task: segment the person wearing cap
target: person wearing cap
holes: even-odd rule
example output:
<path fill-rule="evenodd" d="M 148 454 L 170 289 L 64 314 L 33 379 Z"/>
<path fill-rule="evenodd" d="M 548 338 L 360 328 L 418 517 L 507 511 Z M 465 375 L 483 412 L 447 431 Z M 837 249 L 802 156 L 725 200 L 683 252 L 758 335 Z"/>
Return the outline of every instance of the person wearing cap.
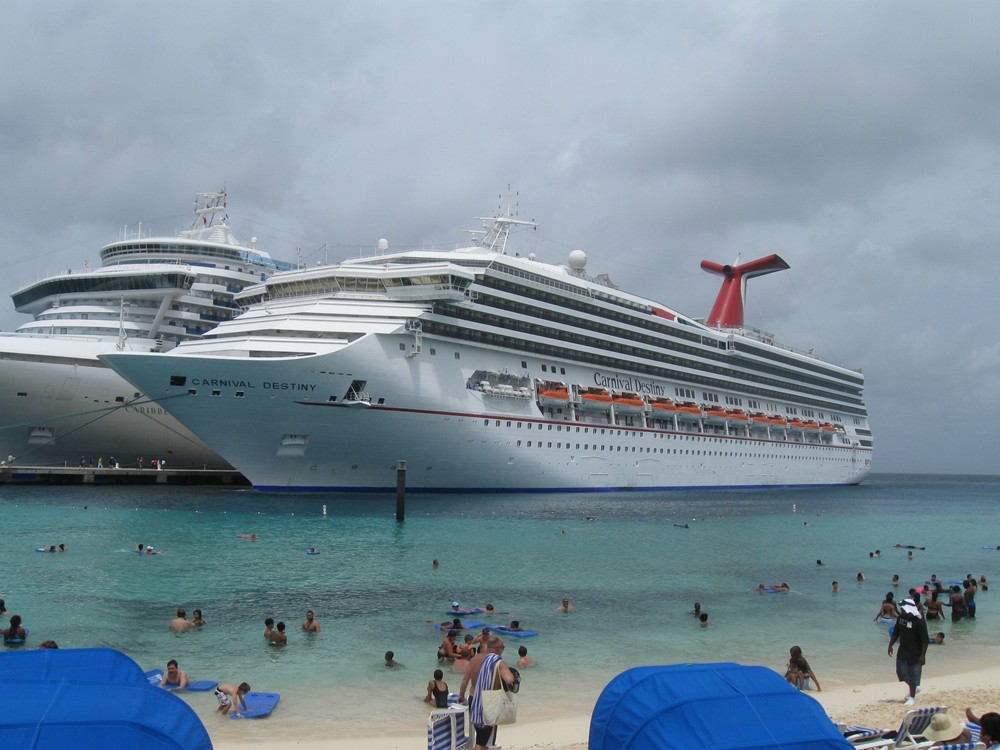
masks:
<path fill-rule="evenodd" d="M 451 611 L 452 613 L 462 615 L 472 614 L 473 610 L 461 608 L 460 603 L 457 601 L 452 602 Z"/>
<path fill-rule="evenodd" d="M 894 645 L 899 642 L 899 648 L 896 658 L 896 672 L 898 680 L 907 684 L 909 691 L 903 702 L 907 706 L 915 704 L 916 691 L 919 686 L 929 640 L 927 627 L 916 597 L 901 601 L 899 614 L 888 645 L 888 655 L 892 658 Z"/>
<path fill-rule="evenodd" d="M 960 744 L 971 741 L 971 735 L 965 725 L 946 712 L 940 712 L 933 715 L 929 726 L 923 734 L 924 738 L 934 743 Z"/>

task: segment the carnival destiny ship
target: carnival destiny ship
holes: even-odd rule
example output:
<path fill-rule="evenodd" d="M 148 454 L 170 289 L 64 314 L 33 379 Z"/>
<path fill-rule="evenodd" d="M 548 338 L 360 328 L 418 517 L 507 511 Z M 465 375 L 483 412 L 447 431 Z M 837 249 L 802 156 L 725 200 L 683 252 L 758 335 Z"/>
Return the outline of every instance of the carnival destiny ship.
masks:
<path fill-rule="evenodd" d="M 163 353 L 119 353 L 101 357 L 227 459 L 260 490 L 395 491 L 398 469 L 405 467 L 406 488 L 415 491 L 534 491 L 832 485 L 860 483 L 870 471 L 873 448 L 860 373 L 776 344 L 771 336 L 743 325 L 742 288 L 745 280 L 789 267 L 776 255 L 733 267 L 703 261 L 702 268 L 723 277 L 722 290 L 708 319 L 701 323 L 660 303 L 620 291 L 605 278 L 588 276 L 584 253 L 573 250 L 564 266 L 506 252 L 511 230 L 533 226 L 508 209 L 485 221 L 472 246 L 446 251 L 420 250 L 389 252 L 383 240 L 374 256 L 275 275 L 236 296 L 245 312 L 201 337 Z"/>
<path fill-rule="evenodd" d="M 139 458 L 164 460 L 170 468 L 229 468 L 228 464 L 163 409 L 98 360 L 98 355 L 117 351 L 160 352 L 197 337 L 238 313 L 235 293 L 277 271 L 295 268 L 251 246 L 244 246 L 233 237 L 227 222 L 225 192 L 197 194 L 194 223 L 176 237 L 142 236 L 142 230 L 101 249 L 102 267 L 56 275 L 23 287 L 12 295 L 16 309 L 34 317 L 13 332 L 0 335 L 0 455 L 28 465 L 78 465 L 81 461 L 108 466 L 113 457 L 120 465 L 136 467 Z"/>

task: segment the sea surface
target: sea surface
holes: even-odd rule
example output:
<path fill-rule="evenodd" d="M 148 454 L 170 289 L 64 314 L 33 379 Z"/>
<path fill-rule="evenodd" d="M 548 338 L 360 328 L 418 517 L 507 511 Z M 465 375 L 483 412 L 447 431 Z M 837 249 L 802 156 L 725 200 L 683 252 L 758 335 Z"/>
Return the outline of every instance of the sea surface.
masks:
<path fill-rule="evenodd" d="M 491 602 L 507 614 L 486 620 L 497 625 L 516 618 L 539 637 L 506 639 L 508 662 L 524 644 L 539 666 L 521 671 L 520 720 L 589 713 L 603 686 L 619 672 L 636 665 L 721 661 L 760 664 L 783 671 L 790 645 L 799 645 L 824 686 L 894 679 L 893 662 L 886 653 L 887 627 L 872 621 L 887 590 L 900 598 L 934 574 L 947 581 L 985 574 L 1000 587 L 1000 551 L 983 549 L 1000 544 L 1000 477 L 875 475 L 862 486 L 828 489 L 538 495 L 407 497 L 405 522 L 396 522 L 394 496 L 280 495 L 228 488 L 0 486 L 0 595 L 30 630 L 28 648 L 52 638 L 62 647 L 108 646 L 124 651 L 149 670 L 175 657 L 191 678 L 250 683 L 254 690 L 282 693 L 281 703 L 269 719 L 239 722 L 217 717 L 212 693 L 185 694 L 216 739 L 411 733 L 419 747 L 425 736 L 427 705 L 421 702 L 442 635 L 431 623 L 444 621 L 453 600 L 469 608 Z M 946 645 L 930 647 L 925 678 L 979 666 L 1000 656 L 1000 589 L 978 593 L 977 619 L 929 625 L 946 633 Z M 176 635 L 167 628 L 177 607 L 203 610 L 206 627 Z M 268 646 L 261 634 L 268 615 L 288 624 L 288 646 Z M 305 635 L 300 627 L 307 608 L 315 611 L 323 632 Z M 700 628 L 690 612 L 696 600 L 710 616 L 711 628 Z M 785 582 L 792 588 L 787 594 L 761 594 L 756 586 Z M 386 669 L 381 657 L 390 648 L 405 668 Z M 140 557 L 132 551 L 138 543 L 154 545 L 161 555 Z M 36 547 L 67 543 L 66 554 L 37 554 Z M 456 693 L 462 677 L 446 671 L 445 679 Z M 555 611 L 565 596 L 575 609 L 566 615 Z M 259 542 L 244 541 L 239 534 L 257 534 Z M 914 545 L 912 560 L 898 545 Z"/>

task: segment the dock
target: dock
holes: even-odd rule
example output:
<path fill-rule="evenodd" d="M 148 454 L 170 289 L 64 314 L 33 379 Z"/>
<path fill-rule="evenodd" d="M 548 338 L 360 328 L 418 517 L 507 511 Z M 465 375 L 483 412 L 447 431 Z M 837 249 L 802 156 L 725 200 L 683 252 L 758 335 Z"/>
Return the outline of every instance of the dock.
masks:
<path fill-rule="evenodd" d="M 7 465 L 0 467 L 0 484 L 123 485 L 218 485 L 249 486 L 249 482 L 236 470 L 170 468 L 164 469 L 142 468 L 111 468 Z"/>

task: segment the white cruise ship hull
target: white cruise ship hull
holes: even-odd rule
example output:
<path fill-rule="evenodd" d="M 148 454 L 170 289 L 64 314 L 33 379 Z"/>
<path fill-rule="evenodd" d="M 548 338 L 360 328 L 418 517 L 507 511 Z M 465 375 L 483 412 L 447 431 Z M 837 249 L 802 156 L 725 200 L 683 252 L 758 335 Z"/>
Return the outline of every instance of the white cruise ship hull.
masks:
<path fill-rule="evenodd" d="M 15 457 L 15 464 L 38 466 L 78 466 L 82 460 L 96 466 L 100 458 L 107 467 L 112 457 L 123 466 L 135 467 L 140 457 L 148 468 L 153 459 L 164 460 L 170 468 L 232 469 L 230 465 L 159 405 L 151 403 L 136 388 L 99 360 L 97 355 L 116 351 L 115 342 L 92 337 L 55 336 L 51 337 L 13 333 L 0 336 L 3 365 L 0 369 L 0 455 Z"/>
<path fill-rule="evenodd" d="M 372 333 L 334 352 L 294 358 L 205 357 L 192 354 L 111 355 L 105 359 L 213 446 L 260 490 L 393 491 L 396 487 L 398 461 L 405 461 L 407 491 L 495 492 L 838 485 L 860 483 L 870 471 L 871 450 L 845 440 L 839 444 L 795 441 L 761 432 L 721 435 L 655 426 L 641 415 L 627 417 L 630 426 L 609 423 L 614 415 L 580 411 L 569 419 L 547 412 L 537 394 L 485 393 L 468 386 L 476 371 L 521 372 L 525 356 L 458 342 L 436 341 L 414 357 L 411 335 Z M 591 385 L 613 374 L 562 361 L 564 381 Z M 527 370 L 537 374 L 554 363 L 550 358 L 527 360 Z M 365 399 L 343 399 L 357 381 L 365 381 Z"/>

